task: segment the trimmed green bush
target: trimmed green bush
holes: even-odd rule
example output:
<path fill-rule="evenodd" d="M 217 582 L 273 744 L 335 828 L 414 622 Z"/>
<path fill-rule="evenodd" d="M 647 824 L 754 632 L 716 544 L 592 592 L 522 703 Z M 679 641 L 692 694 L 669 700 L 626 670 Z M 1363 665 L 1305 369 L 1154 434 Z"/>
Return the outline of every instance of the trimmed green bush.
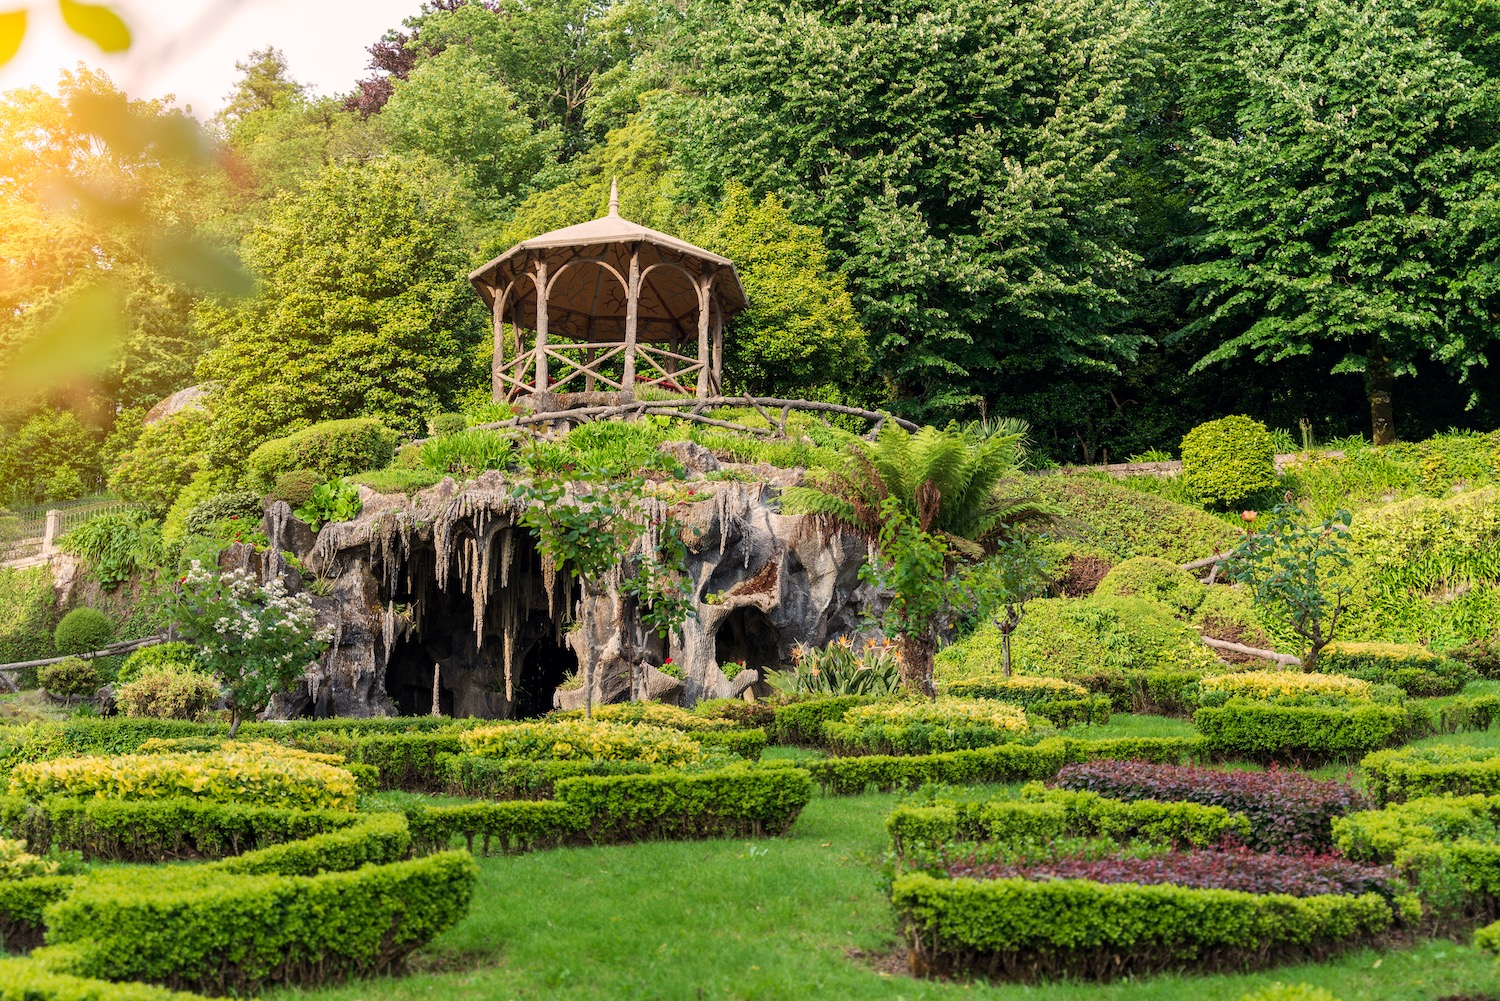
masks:
<path fill-rule="evenodd" d="M 58 624 L 53 635 L 54 645 L 58 653 L 64 656 L 92 652 L 106 646 L 113 637 L 113 626 L 103 612 L 87 607 L 70 610 Z"/>
<path fill-rule="evenodd" d="M 1091 672 L 1069 672 L 1066 679 L 1109 699 L 1114 711 L 1167 716 L 1190 716 L 1198 705 L 1199 683 L 1205 675 L 1205 671 L 1141 671 L 1100 670 Z"/>
<path fill-rule="evenodd" d="M 807 699 L 776 707 L 774 721 L 766 730 L 773 743 L 800 746 L 817 746 L 823 741 L 823 724 L 831 720 L 840 720 L 849 709 L 876 701 L 872 696 L 837 696 L 826 698 Z"/>
<path fill-rule="evenodd" d="M 1056 838 L 1108 837 L 1118 840 L 1145 839 L 1157 844 L 1207 847 L 1219 844 L 1227 835 L 1246 841 L 1250 833 L 1249 821 L 1242 815 L 1232 814 L 1224 807 L 1181 802 L 1164 803 L 1151 800 L 1121 801 L 1089 792 L 1046 789 L 1035 783 L 1022 790 L 1020 799 L 997 799 L 968 802 L 941 801 L 932 806 L 899 806 L 888 816 L 886 825 L 896 852 L 904 856 L 919 848 L 933 849 L 951 841 L 1019 842 L 1045 843 Z"/>
<path fill-rule="evenodd" d="M 263 512 L 260 493 L 253 491 L 233 491 L 215 495 L 194 505 L 183 520 L 187 534 L 210 534 L 217 522 L 225 520 L 237 520 L 244 523 L 250 530 L 257 527 L 262 520 Z"/>
<path fill-rule="evenodd" d="M 991 699 L 1023 706 L 1027 712 L 1046 720 L 1057 727 L 1108 723 L 1113 702 L 1108 695 L 1091 695 L 1084 686 L 1063 679 L 1016 675 L 1008 678 L 1001 676 L 964 679 L 944 685 L 944 692 L 951 697 Z"/>
<path fill-rule="evenodd" d="M 500 759 L 464 754 L 444 754 L 436 762 L 437 771 L 447 781 L 445 791 L 451 794 L 499 800 L 546 799 L 554 795 L 556 782 L 561 779 L 582 776 L 641 774 L 649 773 L 654 766 L 638 761 L 535 761 L 523 759 Z"/>
<path fill-rule="evenodd" d="M 18 880 L 0 880 L 0 944 L 9 952 L 25 952 L 41 944 L 46 925 L 43 918 L 44 908 L 64 897 L 72 888 L 77 877 L 69 876 L 40 876 Z"/>
<path fill-rule="evenodd" d="M 115 685 L 121 685 L 129 683 L 148 671 L 162 672 L 173 671 L 181 673 L 192 670 L 194 666 L 194 647 L 180 641 L 139 648 L 127 657 L 116 674 Z"/>
<path fill-rule="evenodd" d="M 1475 673 L 1461 662 L 1440 657 L 1418 645 L 1398 644 L 1341 642 L 1337 641 L 1327 645 L 1319 654 L 1318 669 L 1331 674 L 1342 674 L 1376 683 L 1396 685 L 1412 697 L 1444 696 L 1459 692 Z"/>
<path fill-rule="evenodd" d="M 1396 923 L 1391 905 L 1378 895 L 1298 897 L 1158 885 L 1104 884 L 1082 880 L 1053 881 L 938 879 L 922 873 L 897 876 L 890 893 L 908 947 L 926 969 L 1029 978 L 1062 976 L 1104 979 L 1186 969 L 1207 972 L 1326 956 L 1340 948 L 1362 945 Z"/>
<path fill-rule="evenodd" d="M 1247 416 L 1238 415 L 1204 423 L 1189 431 L 1181 442 L 1182 479 L 1185 486 L 1204 501 L 1219 506 L 1236 505 L 1275 485 L 1276 480 L 1274 440 L 1264 424 Z"/>
<path fill-rule="evenodd" d="M 1190 760 L 1203 749 L 1197 738 L 1118 738 L 1087 741 L 1055 736 L 1031 745 L 1010 744 L 936 754 L 900 756 L 876 755 L 830 758 L 808 762 L 804 766 L 825 792 L 837 795 L 857 795 L 872 787 L 880 791 L 917 787 L 930 782 L 966 785 L 1050 779 L 1067 763 L 1103 759 L 1177 764 Z"/>
<path fill-rule="evenodd" d="M 38 682 L 51 695 L 71 700 L 74 696 L 91 695 L 101 686 L 99 673 L 96 663 L 75 657 L 69 657 L 64 660 L 38 668 Z"/>
<path fill-rule="evenodd" d="M 0 1001 L 205 1001 L 200 995 L 177 992 L 151 985 L 131 983 L 114 983 L 55 972 L 34 961 L 16 958 L 0 958 Z"/>
<path fill-rule="evenodd" d="M 1363 758 L 1359 765 L 1365 771 L 1370 794 L 1378 805 L 1431 796 L 1495 795 L 1500 794 L 1500 748 L 1439 745 L 1425 748 L 1404 748 L 1376 751 Z"/>
<path fill-rule="evenodd" d="M 295 510 L 305 505 L 312 499 L 313 493 L 325 480 L 315 471 L 306 469 L 298 469 L 279 474 L 267 495 L 266 499 L 273 502 L 284 501 Z"/>
<path fill-rule="evenodd" d="M 1117 564 L 1101 579 L 1093 593 L 1099 596 L 1138 597 L 1165 606 L 1178 616 L 1189 616 L 1200 606 L 1209 589 L 1177 564 L 1154 557 L 1137 557 Z"/>
<path fill-rule="evenodd" d="M 882 701 L 849 709 L 841 720 L 824 722 L 822 729 L 824 740 L 831 747 L 843 753 L 921 754 L 994 745 L 1018 740 L 1031 732 L 1032 727 L 1023 707 L 993 700 L 972 700 L 944 697 L 933 700 Z"/>
<path fill-rule="evenodd" d="M 130 717 L 195 720 L 214 705 L 223 694 L 219 681 L 208 675 L 190 670 L 150 669 L 131 681 L 116 687 L 116 702 L 120 711 Z"/>
<path fill-rule="evenodd" d="M 214 994 L 249 994 L 277 984 L 308 986 L 352 976 L 365 976 L 398 971 L 407 956 L 465 915 L 477 878 L 477 866 L 467 853 L 448 852 L 408 861 L 312 876 L 234 875 L 209 867 L 105 872 L 80 880 L 70 895 L 47 910 L 49 946 L 35 954 L 43 961 L 80 976 L 147 981 Z"/>
<path fill-rule="evenodd" d="M 1106 671 L 1221 670 L 1223 665 L 1203 643 L 1196 629 L 1177 619 L 1167 608 L 1139 597 L 1095 596 L 1082 599 L 1041 599 L 1027 603 L 1025 616 L 1010 638 L 1015 672 L 1024 675 L 1057 676 L 1075 680 L 1078 674 Z M 1000 633 L 994 626 L 986 626 L 940 652 L 935 659 L 935 674 L 940 682 L 1001 674 Z"/>
<path fill-rule="evenodd" d="M 270 440 L 257 447 L 246 459 L 246 472 L 252 487 L 263 491 L 272 489 L 280 475 L 296 470 L 310 470 L 317 474 L 318 482 L 385 467 L 390 461 L 399 435 L 374 418 L 354 418 L 318 423 L 284 437 Z"/>
<path fill-rule="evenodd" d="M 1343 708 L 1275 705 L 1233 698 L 1223 706 L 1198 708 L 1193 717 L 1206 749 L 1216 755 L 1259 761 L 1293 761 L 1306 764 L 1357 755 L 1390 745 L 1402 737 L 1410 722 L 1405 708 L 1370 703 Z"/>
<path fill-rule="evenodd" d="M 158 862 L 179 859 L 218 859 L 289 841 L 298 841 L 355 824 L 361 815 L 341 810 L 303 810 L 183 798 L 131 801 L 98 798 L 78 799 L 55 797 L 35 804 L 12 796 L 0 800 L 0 828 L 25 839 L 36 851 L 63 850 L 77 851 L 93 861 Z"/>

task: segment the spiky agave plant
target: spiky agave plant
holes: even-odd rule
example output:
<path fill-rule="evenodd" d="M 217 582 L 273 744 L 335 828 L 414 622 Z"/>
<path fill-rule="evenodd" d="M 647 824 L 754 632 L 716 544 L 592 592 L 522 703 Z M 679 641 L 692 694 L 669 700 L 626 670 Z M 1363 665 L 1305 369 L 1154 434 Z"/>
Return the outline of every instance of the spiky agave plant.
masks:
<path fill-rule="evenodd" d="M 1016 472 L 1026 449 L 1026 425 L 1018 421 L 994 421 L 940 429 L 929 426 L 912 433 L 887 420 L 874 443 L 854 445 L 841 468 L 813 473 L 807 486 L 789 488 L 783 496 L 783 509 L 789 513 L 813 515 L 872 540 L 879 538 L 884 502 L 894 497 L 903 513 L 915 518 L 922 531 L 943 537 L 952 549 L 967 558 L 978 558 L 1014 526 L 1048 520 L 1054 509 L 1034 499 L 1009 495 L 1000 488 L 1003 481 Z"/>

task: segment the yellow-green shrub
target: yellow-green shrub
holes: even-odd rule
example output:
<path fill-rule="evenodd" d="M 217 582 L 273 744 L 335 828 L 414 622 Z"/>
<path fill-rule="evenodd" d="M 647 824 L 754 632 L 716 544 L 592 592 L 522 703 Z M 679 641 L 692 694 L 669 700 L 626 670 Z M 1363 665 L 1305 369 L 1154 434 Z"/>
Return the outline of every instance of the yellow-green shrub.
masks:
<path fill-rule="evenodd" d="M 593 711 L 594 719 L 614 723 L 642 724 L 682 731 L 728 730 L 736 728 L 737 724 L 729 719 L 711 719 L 682 708 L 655 702 L 625 702 L 596 707 Z M 557 718 L 580 718 L 583 714 L 579 713 L 557 714 Z"/>
<path fill-rule="evenodd" d="M 354 809 L 357 788 L 352 773 L 303 753 L 290 754 L 253 744 L 253 750 L 219 750 L 211 753 L 137 754 L 102 757 L 68 758 L 18 764 L 11 774 L 9 792 L 34 801 L 57 795 L 81 798 L 93 797 L 130 800 L 178 797 L 300 808 Z"/>
<path fill-rule="evenodd" d="M 1001 676 L 970 678 L 953 682 L 946 686 L 946 694 L 959 698 L 989 698 L 1025 706 L 1038 702 L 1056 700 L 1070 700 L 1086 698 L 1090 693 L 1084 686 L 1059 678 L 1014 675 L 1010 677 Z"/>
<path fill-rule="evenodd" d="M 973 700 L 942 697 L 932 701 L 879 702 L 847 710 L 842 720 L 826 722 L 822 729 L 825 740 L 837 749 L 857 753 L 920 754 L 986 746 L 1009 742 L 1029 733 L 1032 728 L 1022 707 L 989 699 Z"/>
<path fill-rule="evenodd" d="M 1263 423 L 1247 416 L 1237 415 L 1201 424 L 1187 433 L 1181 443 L 1182 479 L 1185 486 L 1204 501 L 1218 505 L 1235 505 L 1275 484 L 1274 444 L 1271 434 Z"/>
<path fill-rule="evenodd" d="M 1205 677 L 1200 682 L 1203 705 L 1217 704 L 1234 697 L 1263 701 L 1273 701 L 1311 697 L 1345 700 L 1368 700 L 1371 696 L 1372 685 L 1368 682 L 1346 676 L 1290 671 L 1249 671 Z"/>
<path fill-rule="evenodd" d="M 1012 704 L 990 700 L 968 700 L 953 698 L 939 698 L 931 701 L 887 702 L 852 708 L 845 713 L 843 722 L 857 726 L 880 724 L 908 725 L 922 723 L 944 726 L 981 725 L 1023 734 L 1030 729 L 1023 709 Z"/>
<path fill-rule="evenodd" d="M 569 720 L 560 722 L 505 724 L 466 731 L 458 738 L 470 753 L 491 757 L 542 760 L 632 760 L 667 766 L 678 766 L 699 760 L 703 754 L 700 743 L 680 731 L 660 727 L 601 721 Z"/>
<path fill-rule="evenodd" d="M 55 875 L 60 867 L 60 861 L 53 859 L 46 859 L 27 851 L 28 844 L 25 840 L 0 838 L 0 881 Z"/>
<path fill-rule="evenodd" d="M 150 669 L 134 680 L 119 686 L 116 691 L 117 706 L 127 717 L 196 720 L 216 702 L 222 694 L 219 683 L 211 676 L 190 670 Z"/>
<path fill-rule="evenodd" d="M 1156 557 L 1136 557 L 1117 564 L 1101 579 L 1093 594 L 1100 596 L 1139 597 L 1167 607 L 1178 615 L 1189 615 L 1200 605 L 1209 589 L 1176 564 Z"/>

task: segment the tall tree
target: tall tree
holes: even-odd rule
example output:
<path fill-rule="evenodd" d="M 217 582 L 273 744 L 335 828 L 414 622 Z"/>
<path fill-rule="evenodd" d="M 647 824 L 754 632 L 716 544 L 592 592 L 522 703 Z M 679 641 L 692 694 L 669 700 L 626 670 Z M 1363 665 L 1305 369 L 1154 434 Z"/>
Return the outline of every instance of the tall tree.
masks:
<path fill-rule="evenodd" d="M 1375 443 L 1391 442 L 1397 429 L 1392 395 L 1396 381 L 1430 358 L 1461 378 L 1488 363 L 1500 315 L 1500 199 L 1500 154 L 1495 81 L 1420 25 L 1424 6 L 1412 0 L 1261 0 L 1247 5 L 1177 3 L 1168 14 L 1182 27 L 1169 33 L 1201 47 L 1180 53 L 1188 91 L 1200 94 L 1187 113 L 1196 120 L 1184 164 L 1187 183 L 1198 192 L 1194 208 L 1208 224 L 1193 240 L 1194 259 L 1174 270 L 1174 278 L 1195 291 L 1195 317 L 1185 333 L 1211 332 L 1220 340 L 1198 366 L 1245 354 L 1271 363 L 1333 345 L 1342 355 L 1331 371 L 1363 375 Z"/>
<path fill-rule="evenodd" d="M 844 271 L 879 364 L 928 411 L 950 411 L 975 403 L 994 379 L 1022 379 L 1062 369 L 1109 369 L 1135 356 L 1141 336 L 1107 330 L 1136 277 L 1137 261 L 1124 242 L 1133 221 L 1114 178 L 1128 81 L 1139 56 L 1144 7 L 1135 0 L 813 0 L 704 0 L 701 26 L 684 34 L 683 61 L 697 66 L 686 78 L 700 98 L 677 103 L 681 155 L 694 192 L 716 197 L 730 179 L 743 182 L 755 196 L 779 192 L 796 221 L 821 227 Z"/>
<path fill-rule="evenodd" d="M 234 121 L 258 111 L 282 108 L 307 98 L 306 86 L 292 79 L 285 55 L 278 49 L 268 46 L 252 52 L 246 60 L 235 62 L 235 68 L 241 74 L 219 113 L 220 120 Z"/>
<path fill-rule="evenodd" d="M 204 305 L 197 313 L 201 327 L 220 343 L 200 365 L 200 376 L 213 383 L 211 453 L 219 461 L 234 461 L 263 440 L 320 420 L 375 415 L 398 429 L 415 432 L 431 413 L 449 408 L 468 376 L 472 349 L 486 331 L 486 311 L 463 278 L 473 263 L 468 213 L 470 196 L 445 165 L 417 156 L 327 167 L 298 193 L 279 198 L 266 221 L 247 238 L 243 254 L 262 284 L 254 299 Z"/>

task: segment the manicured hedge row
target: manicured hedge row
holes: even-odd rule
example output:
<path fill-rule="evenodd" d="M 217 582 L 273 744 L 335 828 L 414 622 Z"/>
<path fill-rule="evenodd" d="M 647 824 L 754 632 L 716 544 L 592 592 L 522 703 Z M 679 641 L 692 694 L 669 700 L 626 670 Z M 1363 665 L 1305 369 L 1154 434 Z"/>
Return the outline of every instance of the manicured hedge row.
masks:
<path fill-rule="evenodd" d="M 477 865 L 466 852 L 448 852 L 408 861 L 312 876 L 234 875 L 210 866 L 102 873 L 80 880 L 70 894 L 47 910 L 49 946 L 36 951 L 37 958 L 56 968 L 82 976 L 150 982 L 213 994 L 250 993 L 275 984 L 310 985 L 348 976 L 377 974 L 398 970 L 408 955 L 465 915 L 477 877 Z"/>
<path fill-rule="evenodd" d="M 1236 699 L 1218 708 L 1198 708 L 1193 717 L 1207 749 L 1215 755 L 1262 761 L 1294 761 L 1305 764 L 1365 753 L 1392 744 L 1408 730 L 1409 718 L 1404 708 L 1368 703 L 1344 709 L 1307 706 L 1281 706 Z"/>
<path fill-rule="evenodd" d="M 1182 801 L 1221 806 L 1250 820 L 1249 846 L 1263 851 L 1296 851 L 1325 850 L 1332 844 L 1332 820 L 1368 805 L 1364 797 L 1350 785 L 1314 779 L 1300 772 L 1275 769 L 1262 772 L 1230 771 L 1139 762 L 1097 762 L 1066 765 L 1059 771 L 1056 784 L 1063 789 L 1087 791 L 1122 800 Z"/>
<path fill-rule="evenodd" d="M 1403 748 L 1377 751 L 1366 756 L 1359 764 L 1366 774 L 1368 788 L 1377 805 L 1436 795 L 1500 794 L 1500 748 L 1441 745 L 1425 748 Z"/>
<path fill-rule="evenodd" d="M 1028 746 L 1012 744 L 931 755 L 892 756 L 878 755 L 822 759 L 804 765 L 824 791 L 838 795 L 857 795 L 872 786 L 881 791 L 916 787 L 931 781 L 958 784 L 995 783 L 1052 778 L 1066 763 L 1105 759 L 1175 763 L 1190 760 L 1202 751 L 1200 742 L 1192 738 L 1123 738 L 1088 740 L 1053 737 Z"/>
<path fill-rule="evenodd" d="M 774 721 L 766 730 L 771 743 L 801 746 L 819 746 L 823 739 L 822 727 L 825 722 L 841 720 L 848 709 L 876 702 L 874 696 L 840 696 L 796 702 L 776 708 Z"/>
<path fill-rule="evenodd" d="M 1334 830 L 1340 852 L 1358 860 L 1393 864 L 1400 870 L 1414 874 L 1429 873 L 1440 882 L 1456 880 L 1465 900 L 1463 910 L 1492 917 L 1500 903 L 1500 846 L 1496 833 L 1500 820 L 1500 797 L 1469 796 L 1416 799 L 1380 810 L 1355 813 L 1335 823 Z"/>
<path fill-rule="evenodd" d="M 42 913 L 46 907 L 66 895 L 72 887 L 77 877 L 65 876 L 44 876 L 25 879 L 0 881 L 0 943 L 7 952 L 24 952 L 42 943 L 45 926 Z"/>
<path fill-rule="evenodd" d="M 441 807 L 412 807 L 407 818 L 418 849 L 447 846 L 455 836 L 463 836 L 471 847 L 478 842 L 481 851 L 519 852 L 565 844 L 609 843 L 641 840 L 776 835 L 788 829 L 811 797 L 812 784 L 807 772 L 799 768 L 738 765 L 698 773 L 656 772 L 648 774 L 568 778 L 557 781 L 555 800 L 502 802 Z"/>
<path fill-rule="evenodd" d="M 1202 972 L 1246 969 L 1305 958 L 1322 958 L 1339 950 L 1368 943 L 1392 927 L 1398 917 L 1379 894 L 1298 897 L 1157 885 L 1105 884 L 1081 880 L 1054 881 L 941 879 L 919 873 L 896 877 L 890 894 L 911 953 L 927 970 L 966 972 L 1018 980 L 1064 976 L 1098 981 L 1188 968 Z M 1402 900 L 1402 918 L 1413 918 L 1420 911 L 1414 900 Z"/>
<path fill-rule="evenodd" d="M 560 779 L 583 776 L 644 774 L 653 770 L 650 764 L 634 761 L 541 761 L 522 759 L 499 759 L 463 754 L 437 756 L 433 778 L 450 794 L 499 800 L 546 799 L 553 796 L 555 783 Z"/>
<path fill-rule="evenodd" d="M 459 754 L 464 750 L 459 735 L 464 731 L 450 726 L 411 733 L 328 730 L 288 736 L 285 742 L 302 749 L 343 755 L 347 761 L 376 768 L 378 772 L 378 784 L 381 789 L 397 789 L 409 791 L 437 791 L 442 787 L 438 762 L 439 756 Z"/>
<path fill-rule="evenodd" d="M 1162 844 L 1208 846 L 1220 843 L 1227 836 L 1247 841 L 1250 833 L 1249 820 L 1222 807 L 1185 802 L 1127 801 L 1109 799 L 1094 793 L 1044 789 L 1038 785 L 1022 790 L 1023 799 L 940 803 L 930 806 L 898 806 L 886 820 L 896 854 L 905 855 L 917 848 L 936 848 L 951 841 L 1022 842 L 1044 843 L 1057 838 L 1102 836 L 1122 840 L 1139 838 Z"/>
<path fill-rule="evenodd" d="M 1068 672 L 1061 675 L 1064 679 L 1083 687 L 1093 694 L 1110 698 L 1114 711 L 1169 716 L 1190 716 L 1197 707 L 1198 686 L 1205 672 L 1186 670 L 1102 670 L 1095 672 Z"/>
<path fill-rule="evenodd" d="M 0 1001 L 203 1001 L 202 996 L 173 991 L 150 985 L 130 983 L 119 984 L 54 972 L 30 959 L 0 958 Z"/>
<path fill-rule="evenodd" d="M 749 761 L 758 761 L 768 743 L 768 737 L 764 729 L 726 729 L 722 730 L 694 731 L 690 734 L 708 752 L 718 751 L 734 755 Z"/>
<path fill-rule="evenodd" d="M 837 754 L 926 754 L 999 745 L 1019 740 L 1031 732 L 1033 723 L 1019 705 L 984 699 L 967 699 L 945 696 L 933 700 L 881 702 L 848 710 L 841 720 L 827 720 L 822 725 L 823 744 Z"/>
<path fill-rule="evenodd" d="M 1459 692 L 1476 674 L 1467 664 L 1438 656 L 1418 645 L 1374 643 L 1334 642 L 1327 645 L 1319 652 L 1318 667 L 1321 671 L 1346 675 L 1375 683 L 1396 685 L 1412 697 L 1442 696 Z"/>
<path fill-rule="evenodd" d="M 274 745 L 243 746 L 206 753 L 144 754 L 66 758 L 18 764 L 10 775 L 10 793 L 35 801 L 52 796 L 90 797 L 131 800 L 189 797 L 222 802 L 243 802 L 279 807 L 353 809 L 357 791 L 355 780 L 347 770 L 300 753 L 273 756 L 263 749 Z"/>
<path fill-rule="evenodd" d="M 179 798 L 137 801 L 53 798 L 35 804 L 13 797 L 0 799 L 0 829 L 26 840 L 34 851 L 43 852 L 53 848 L 79 851 L 88 859 L 112 861 L 145 862 L 232 856 L 284 842 L 298 841 L 352 825 L 360 815 L 340 810 L 299 810 Z"/>
<path fill-rule="evenodd" d="M 371 864 L 387 864 L 405 859 L 410 851 L 412 839 L 405 816 L 398 813 L 359 814 L 355 824 L 297 841 L 273 845 L 226 859 L 203 869 L 239 874 L 313 875 L 327 871 L 347 871 Z"/>

